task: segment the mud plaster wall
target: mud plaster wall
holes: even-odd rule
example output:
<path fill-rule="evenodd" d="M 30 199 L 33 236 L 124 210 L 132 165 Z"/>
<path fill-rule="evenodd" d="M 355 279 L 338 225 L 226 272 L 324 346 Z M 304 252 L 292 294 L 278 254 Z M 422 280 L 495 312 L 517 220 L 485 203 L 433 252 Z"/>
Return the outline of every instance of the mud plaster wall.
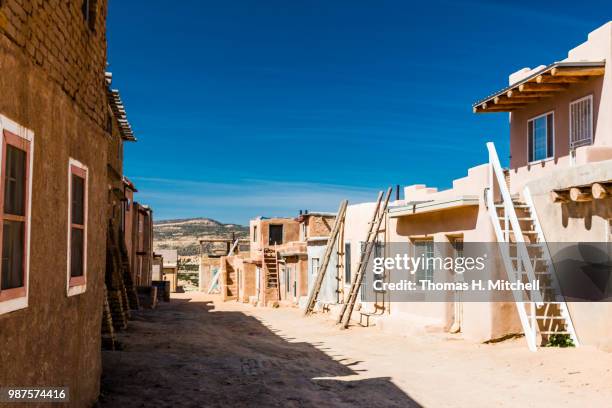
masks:
<path fill-rule="evenodd" d="M 0 112 L 18 123 L 31 129 L 35 135 L 32 178 L 33 182 L 29 290 L 29 307 L 0 316 L 0 342 L 2 349 L 0 356 L 0 385 L 69 386 L 72 407 L 90 406 L 98 396 L 101 368 L 100 337 L 106 234 L 106 190 L 107 137 L 102 126 L 106 100 L 103 80 L 106 57 L 104 23 L 106 1 L 98 1 L 99 9 L 96 33 L 87 33 L 77 2 L 56 3 L 4 1 L 0 11 Z M 88 208 L 87 289 L 84 294 L 66 297 L 68 198 L 68 163 L 70 156 L 89 167 Z"/>
<path fill-rule="evenodd" d="M 333 216 L 313 216 L 308 217 L 307 230 L 307 237 L 316 237 L 329 236 L 334 223 L 335 217 Z"/>

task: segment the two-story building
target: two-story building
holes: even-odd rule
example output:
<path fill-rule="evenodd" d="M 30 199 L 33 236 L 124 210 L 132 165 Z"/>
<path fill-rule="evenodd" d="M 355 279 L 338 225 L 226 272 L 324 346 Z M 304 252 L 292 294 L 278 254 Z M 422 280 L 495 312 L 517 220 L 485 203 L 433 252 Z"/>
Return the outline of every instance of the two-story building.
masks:
<path fill-rule="evenodd" d="M 390 205 L 381 240 L 390 246 L 406 244 L 410 254 L 428 258 L 440 256 L 463 257 L 465 248 L 480 248 L 496 258 L 490 266 L 490 278 L 502 278 L 512 281 L 540 280 L 542 290 L 514 293 L 514 298 L 467 301 L 458 293 L 449 293 L 446 299 L 428 299 L 425 293 L 420 302 L 394 302 L 382 291 L 378 302 L 364 302 L 367 309 L 381 314 L 376 325 L 402 331 L 439 329 L 479 342 L 522 331 L 531 350 L 557 336 L 567 336 L 576 344 L 591 344 L 606 348 L 612 347 L 611 309 L 606 302 L 574 302 L 566 297 L 568 278 L 556 269 L 564 260 L 557 249 L 581 243 L 610 241 L 612 158 L 612 69 L 608 63 L 612 58 L 612 23 L 608 23 L 589 34 L 586 42 L 570 50 L 567 59 L 532 69 L 525 68 L 509 76 L 509 86 L 477 102 L 473 108 L 475 113 L 504 112 L 510 115 L 510 152 L 509 169 L 502 168 L 494 143 L 487 144 L 489 163 L 469 169 L 466 176 L 453 182 L 452 188 L 441 191 L 423 184 L 404 188 L 404 199 Z M 347 211 L 346 242 L 352 244 L 350 235 L 363 236 L 362 216 L 354 217 L 357 206 Z M 429 268 L 417 273 L 414 279 L 447 282 L 458 278 L 456 274 Z M 353 259 L 360 252 L 353 247 Z M 496 250 L 489 246 L 495 242 Z"/>
<path fill-rule="evenodd" d="M 98 397 L 101 371 L 100 344 L 101 311 L 105 273 L 108 199 L 107 174 L 109 133 L 107 88 L 105 80 L 106 54 L 106 0 L 79 2 L 37 2 L 15 0 L 0 2 L 0 93 L 0 138 L 3 147 L 0 160 L 2 191 L 2 228 L 0 240 L 3 253 L 0 268 L 0 382 L 3 386 L 70 386 L 70 406 L 91 406 Z"/>

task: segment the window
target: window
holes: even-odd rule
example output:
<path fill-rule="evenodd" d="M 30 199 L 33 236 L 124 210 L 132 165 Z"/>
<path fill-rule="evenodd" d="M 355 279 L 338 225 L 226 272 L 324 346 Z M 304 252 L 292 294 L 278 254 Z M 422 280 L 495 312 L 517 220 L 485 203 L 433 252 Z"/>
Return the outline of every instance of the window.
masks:
<path fill-rule="evenodd" d="M 75 160 L 70 159 L 69 164 L 69 209 L 68 218 L 69 222 L 68 239 L 68 286 L 67 290 L 69 296 L 79 294 L 84 292 L 86 287 L 86 261 L 87 239 L 87 179 L 88 171 L 87 167 Z"/>
<path fill-rule="evenodd" d="M 593 127 L 592 94 L 570 103 L 570 149 L 574 149 L 578 147 L 592 144 L 593 138 Z"/>
<path fill-rule="evenodd" d="M 345 264 L 344 262 L 345 268 L 345 278 L 344 280 L 347 285 L 351 283 L 351 247 L 350 242 L 346 242 L 348 243 L 345 243 L 345 251 L 344 258 Z"/>
<path fill-rule="evenodd" d="M 252 238 L 253 242 L 257 242 L 257 230 L 258 230 L 257 226 L 254 226 L 253 229 L 253 236 Z"/>
<path fill-rule="evenodd" d="M 529 162 L 533 162 L 553 157 L 554 153 L 554 114 L 552 112 L 530 119 L 528 122 L 528 154 Z"/>
<path fill-rule="evenodd" d="M 273 245 L 282 244 L 283 242 L 283 225 L 270 225 L 269 228 L 269 245 Z"/>
<path fill-rule="evenodd" d="M 318 275 L 319 269 L 319 258 L 312 258 L 312 269 L 311 271 L 312 275 L 316 277 Z"/>
<path fill-rule="evenodd" d="M 414 242 L 414 248 L 415 258 L 423 257 L 419 268 L 415 273 L 416 281 L 426 280 L 433 281 L 434 264 L 433 260 L 434 252 L 434 246 L 432 240 L 419 240 Z"/>
<path fill-rule="evenodd" d="M 27 307 L 27 289 L 29 272 L 30 199 L 31 179 L 30 175 L 31 169 L 30 154 L 33 141 L 33 134 L 28 130 L 1 116 L 0 124 L 5 127 L 0 133 L 2 137 L 2 165 L 0 166 L 2 199 L 0 201 L 2 208 L 0 212 L 2 226 L 0 237 L 0 244 L 2 251 L 2 259 L 0 265 L 0 314 Z"/>

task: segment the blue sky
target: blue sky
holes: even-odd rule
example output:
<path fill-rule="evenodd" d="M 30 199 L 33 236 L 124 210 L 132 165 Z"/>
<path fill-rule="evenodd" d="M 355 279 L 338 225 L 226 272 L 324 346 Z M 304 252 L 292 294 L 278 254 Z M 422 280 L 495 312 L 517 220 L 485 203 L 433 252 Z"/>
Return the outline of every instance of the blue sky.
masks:
<path fill-rule="evenodd" d="M 547 64 L 566 57 L 567 50 L 586 40 L 587 33 L 612 18 L 612 2 L 588 2 L 588 7 L 577 7 L 576 2 L 557 2 L 427 1 L 207 1 L 183 0 L 179 2 L 110 0 L 108 18 L 109 68 L 113 73 L 113 86 L 119 88 L 138 141 L 125 147 L 125 172 L 139 188 L 138 200 L 153 206 L 157 219 L 207 216 L 225 222 L 245 223 L 257 215 L 293 216 L 301 209 L 335 210 L 343 197 L 354 203 L 374 200 L 377 191 L 389 185 L 422 183 L 444 189 L 467 172 L 467 168 L 486 161 L 485 141 L 495 141 L 501 157 L 508 157 L 508 119 L 506 114 L 473 115 L 470 104 L 506 85 L 508 74 L 523 67 Z"/>

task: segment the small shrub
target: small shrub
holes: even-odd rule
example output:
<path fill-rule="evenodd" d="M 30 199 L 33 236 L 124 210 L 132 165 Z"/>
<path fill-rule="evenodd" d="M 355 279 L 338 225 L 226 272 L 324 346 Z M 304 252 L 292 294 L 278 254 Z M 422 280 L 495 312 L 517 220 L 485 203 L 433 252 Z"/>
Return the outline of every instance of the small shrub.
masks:
<path fill-rule="evenodd" d="M 559 347 L 563 348 L 570 347 L 575 347 L 574 343 L 569 334 L 553 334 L 549 336 L 548 341 L 545 345 L 545 347 Z"/>

